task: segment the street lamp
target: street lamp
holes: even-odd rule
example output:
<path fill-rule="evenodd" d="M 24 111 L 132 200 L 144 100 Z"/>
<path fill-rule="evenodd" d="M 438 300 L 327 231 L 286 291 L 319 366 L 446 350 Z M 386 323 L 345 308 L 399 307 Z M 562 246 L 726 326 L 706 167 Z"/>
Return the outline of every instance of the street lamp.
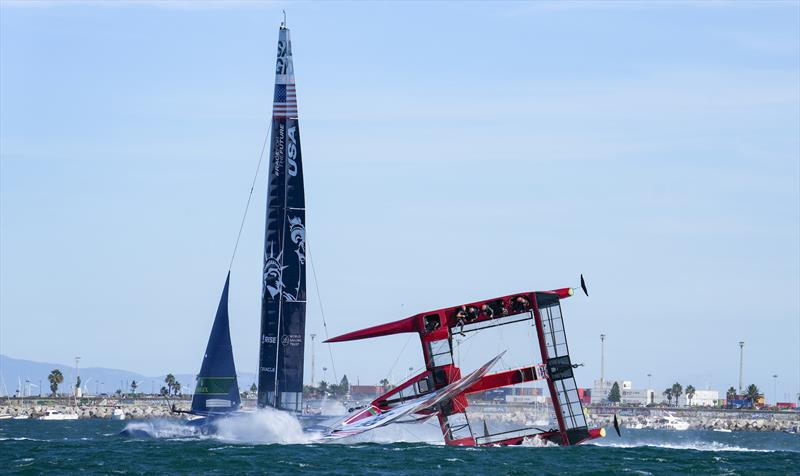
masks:
<path fill-rule="evenodd" d="M 605 386 L 604 373 L 604 342 L 606 335 L 601 333 L 600 337 L 601 341 L 601 374 L 600 376 L 601 388 Z"/>
<path fill-rule="evenodd" d="M 739 380 L 739 393 L 740 395 L 743 391 L 743 348 L 745 343 L 742 341 L 739 342 L 740 352 L 740 357 Z"/>
<path fill-rule="evenodd" d="M 310 334 L 311 340 L 311 387 L 315 387 L 315 354 L 314 343 L 316 335 L 315 333 Z"/>
<path fill-rule="evenodd" d="M 777 389 L 777 380 L 778 376 L 777 374 L 773 374 L 773 386 L 774 404 L 776 405 L 778 400 Z"/>

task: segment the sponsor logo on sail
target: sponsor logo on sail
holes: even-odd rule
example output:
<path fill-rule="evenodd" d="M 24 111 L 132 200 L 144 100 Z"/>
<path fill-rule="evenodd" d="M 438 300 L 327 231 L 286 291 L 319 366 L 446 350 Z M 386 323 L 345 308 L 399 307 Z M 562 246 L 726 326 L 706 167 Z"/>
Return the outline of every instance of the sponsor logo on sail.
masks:
<path fill-rule="evenodd" d="M 296 132 L 296 126 L 292 125 L 288 131 L 289 141 L 290 141 L 287 148 L 288 152 L 288 164 L 287 171 L 289 175 L 293 177 L 297 175 L 298 169 L 296 161 L 297 149 L 297 141 L 295 136 Z"/>

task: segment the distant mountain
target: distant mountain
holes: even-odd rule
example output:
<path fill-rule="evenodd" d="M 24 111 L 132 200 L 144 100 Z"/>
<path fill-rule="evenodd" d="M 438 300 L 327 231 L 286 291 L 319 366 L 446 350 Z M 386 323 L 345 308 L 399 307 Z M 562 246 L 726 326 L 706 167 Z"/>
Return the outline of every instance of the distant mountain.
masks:
<path fill-rule="evenodd" d="M 40 395 L 39 385 L 43 387 L 41 391 L 42 395 L 49 394 L 49 384 L 47 377 L 53 369 L 59 369 L 64 376 L 64 381 L 59 387 L 59 392 L 68 392 L 74 385 L 74 364 L 45 363 L 13 358 L 0 354 L 0 396 L 10 396 L 21 390 L 27 395 Z M 165 375 L 150 377 L 131 371 L 98 367 L 80 368 L 83 394 L 114 393 L 118 388 L 126 392 L 130 390 L 130 382 L 135 380 L 138 384 L 137 393 L 157 393 L 164 384 Z M 176 379 L 181 383 L 185 394 L 193 392 L 195 379 L 194 374 L 175 374 Z M 255 373 L 244 372 L 237 375 L 242 391 L 247 390 L 256 379 Z"/>

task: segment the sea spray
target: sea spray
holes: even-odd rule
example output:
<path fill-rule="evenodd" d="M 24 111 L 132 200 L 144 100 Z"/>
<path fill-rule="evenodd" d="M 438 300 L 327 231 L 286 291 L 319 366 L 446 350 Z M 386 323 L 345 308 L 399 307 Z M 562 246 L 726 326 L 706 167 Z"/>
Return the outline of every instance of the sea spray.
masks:
<path fill-rule="evenodd" d="M 216 421 L 217 431 L 216 436 L 221 439 L 230 441 L 263 444 L 308 444 L 319 438 L 319 434 L 304 432 L 300 423 L 296 417 L 289 413 L 268 408 L 264 408 L 251 412 L 245 412 L 226 418 L 221 418 Z"/>
<path fill-rule="evenodd" d="M 198 428 L 179 421 L 160 419 L 143 421 L 135 421 L 127 423 L 120 435 L 138 438 L 173 439 L 174 438 L 196 438 L 202 436 Z"/>
<path fill-rule="evenodd" d="M 320 405 L 321 411 L 323 415 L 334 416 L 343 416 L 347 414 L 347 409 L 343 403 L 337 400 L 329 399 L 327 397 L 322 400 Z"/>

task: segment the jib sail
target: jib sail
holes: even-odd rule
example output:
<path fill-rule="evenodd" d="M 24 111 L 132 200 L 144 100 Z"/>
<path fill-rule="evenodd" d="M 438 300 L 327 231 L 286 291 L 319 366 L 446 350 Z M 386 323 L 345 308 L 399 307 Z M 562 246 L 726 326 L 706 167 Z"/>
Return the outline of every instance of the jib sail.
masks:
<path fill-rule="evenodd" d="M 305 270 L 306 249 L 305 240 L 305 204 L 297 103 L 289 28 L 282 24 L 279 32 L 269 166 L 263 271 L 260 345 L 258 380 L 258 407 L 268 406 L 299 412 L 302 408 L 302 392 L 306 301 Z"/>
<path fill-rule="evenodd" d="M 230 272 L 226 279 L 216 315 L 209 338 L 192 400 L 191 411 L 196 414 L 226 413 L 237 410 L 240 405 L 240 397 L 232 349 L 229 326 L 228 307 L 228 295 Z"/>

